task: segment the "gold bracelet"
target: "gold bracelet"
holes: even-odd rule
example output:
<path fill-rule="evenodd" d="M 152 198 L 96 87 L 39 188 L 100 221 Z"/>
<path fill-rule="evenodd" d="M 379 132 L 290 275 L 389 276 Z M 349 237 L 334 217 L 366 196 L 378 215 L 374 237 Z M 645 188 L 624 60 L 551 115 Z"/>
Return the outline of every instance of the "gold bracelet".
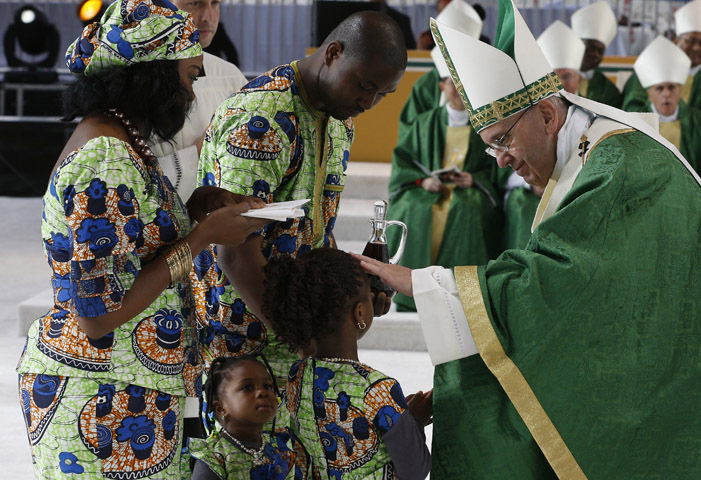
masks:
<path fill-rule="evenodd" d="M 185 239 L 181 239 L 166 250 L 164 254 L 169 270 L 171 278 L 171 286 L 188 276 L 192 265 L 192 256 L 190 247 Z"/>

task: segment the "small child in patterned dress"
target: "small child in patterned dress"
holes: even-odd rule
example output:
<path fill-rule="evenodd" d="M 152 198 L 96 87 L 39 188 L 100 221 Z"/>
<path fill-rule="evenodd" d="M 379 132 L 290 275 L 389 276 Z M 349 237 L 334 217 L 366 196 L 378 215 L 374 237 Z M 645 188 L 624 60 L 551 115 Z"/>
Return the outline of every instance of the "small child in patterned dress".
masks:
<path fill-rule="evenodd" d="M 275 428 L 275 421 L 271 431 L 263 431 L 264 426 L 274 419 L 278 411 L 277 388 L 269 371 L 256 357 L 247 355 L 233 358 L 217 358 L 212 362 L 204 389 L 208 401 L 206 411 L 207 416 L 213 415 L 221 429 L 212 433 L 207 439 L 190 439 L 190 454 L 195 460 L 192 480 L 256 480 L 271 479 L 278 480 L 289 479 L 306 480 L 310 462 L 300 443 L 287 427 Z"/>
<path fill-rule="evenodd" d="M 345 480 L 376 479 L 423 480 L 430 471 L 431 457 L 425 442 L 423 427 L 430 422 L 432 394 L 419 392 L 406 398 L 396 380 L 359 361 L 357 342 L 372 324 L 374 312 L 369 281 L 358 261 L 345 252 L 329 248 L 320 248 L 308 252 L 297 258 L 286 256 L 272 258 L 264 269 L 266 276 L 263 312 L 276 334 L 293 351 L 314 353 L 292 364 L 283 409 L 289 412 L 292 429 L 304 444 L 323 479 Z"/>

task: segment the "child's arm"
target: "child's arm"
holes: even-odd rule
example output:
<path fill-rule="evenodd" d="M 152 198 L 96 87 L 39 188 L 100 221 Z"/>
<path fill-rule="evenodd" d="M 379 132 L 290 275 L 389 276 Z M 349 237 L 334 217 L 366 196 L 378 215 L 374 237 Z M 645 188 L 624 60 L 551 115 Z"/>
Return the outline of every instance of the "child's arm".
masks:
<path fill-rule="evenodd" d="M 432 398 L 433 392 L 432 389 L 428 392 L 424 393 L 420 391 L 415 394 L 408 395 L 406 398 L 409 410 L 421 426 L 426 426 L 432 423 Z"/>
<path fill-rule="evenodd" d="M 431 454 L 425 442 L 426 438 L 422 427 L 408 408 L 401 415 L 391 428 L 382 435 L 382 439 L 386 446 L 392 460 L 397 477 L 402 480 L 424 480 L 431 470 Z"/>

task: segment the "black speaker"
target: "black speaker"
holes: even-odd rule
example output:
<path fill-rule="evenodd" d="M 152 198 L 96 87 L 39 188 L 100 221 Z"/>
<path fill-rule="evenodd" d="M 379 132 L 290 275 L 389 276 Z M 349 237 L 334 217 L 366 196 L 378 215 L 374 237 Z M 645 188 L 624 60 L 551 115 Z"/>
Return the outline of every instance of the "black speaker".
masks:
<path fill-rule="evenodd" d="M 60 154 L 76 126 L 77 122 L 62 122 L 58 120 L 22 119 L 18 120 L 0 119 L 0 196 L 43 196 L 48 183 L 49 177 Z"/>

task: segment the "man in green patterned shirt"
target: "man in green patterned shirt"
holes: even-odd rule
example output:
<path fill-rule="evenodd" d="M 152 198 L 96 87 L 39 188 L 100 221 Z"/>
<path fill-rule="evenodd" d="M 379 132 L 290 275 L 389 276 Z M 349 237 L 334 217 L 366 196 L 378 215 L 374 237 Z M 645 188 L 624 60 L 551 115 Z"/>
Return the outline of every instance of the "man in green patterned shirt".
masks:
<path fill-rule="evenodd" d="M 273 69 L 256 78 L 219 106 L 206 134 L 199 165 L 198 179 L 201 185 L 215 185 L 237 193 L 258 196 L 268 202 L 311 199 L 305 206 L 305 216 L 270 224 L 239 247 L 217 246 L 218 256 L 215 265 L 210 262 L 197 270 L 210 301 L 206 311 L 197 313 L 209 327 L 203 336 L 211 357 L 239 355 L 265 349 L 277 378 L 285 380 L 293 356 L 271 338 L 260 310 L 265 279 L 261 269 L 270 257 L 284 254 L 296 256 L 309 249 L 335 245 L 332 233 L 354 133 L 352 118 L 373 107 L 385 96 L 394 92 L 404 73 L 408 61 L 401 29 L 390 17 L 376 12 L 362 12 L 348 17 L 329 36 L 318 50 L 308 57 Z M 388 308 L 390 301 L 380 294 L 375 303 L 377 313 L 382 315 Z"/>

